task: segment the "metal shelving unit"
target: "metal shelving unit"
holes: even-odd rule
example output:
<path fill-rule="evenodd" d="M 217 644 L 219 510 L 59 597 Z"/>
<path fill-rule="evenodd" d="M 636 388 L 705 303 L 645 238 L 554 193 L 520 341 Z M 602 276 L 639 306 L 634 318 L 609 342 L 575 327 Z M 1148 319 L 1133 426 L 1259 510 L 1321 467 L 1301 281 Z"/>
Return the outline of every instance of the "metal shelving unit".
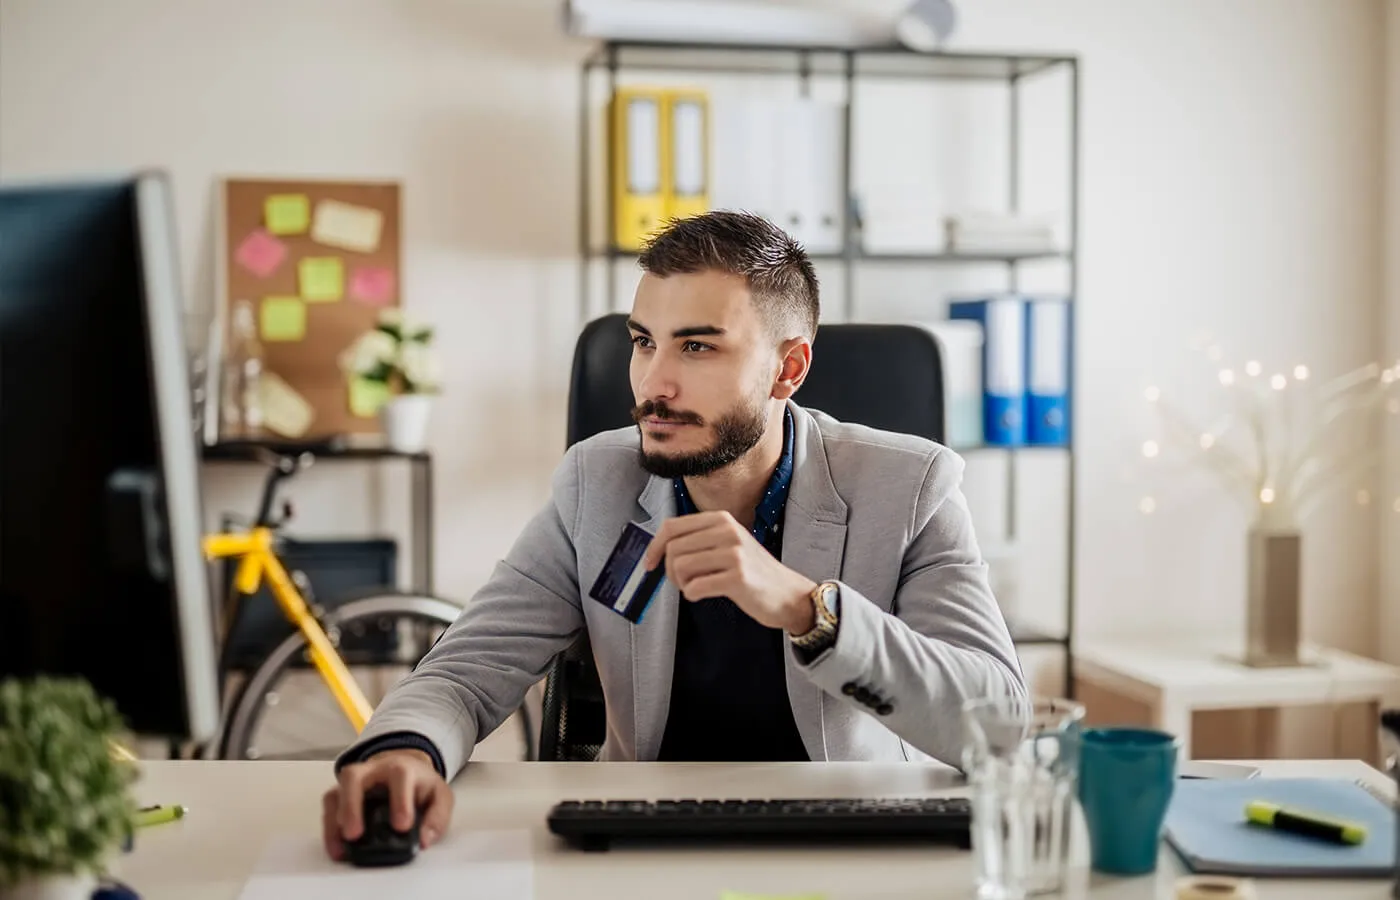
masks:
<path fill-rule="evenodd" d="M 604 95 L 611 95 L 626 71 L 796 77 L 801 96 L 809 96 L 813 77 L 835 77 L 845 84 L 842 160 L 842 197 L 852 198 L 852 116 L 858 79 L 888 79 L 996 83 L 1006 86 L 1009 143 L 1006 187 L 1009 211 L 1017 211 L 1022 197 L 1021 164 L 1023 151 L 1021 121 L 1023 86 L 1030 80 L 1057 70 L 1068 75 L 1067 241 L 1063 249 L 1041 253 L 869 253 L 858 244 L 856 216 L 847 211 L 841 252 L 811 254 L 815 261 L 842 262 L 844 319 L 854 319 L 855 271 L 859 265 L 901 265 L 915 268 L 972 265 L 1004 267 L 1006 291 L 1020 291 L 1022 263 L 1057 259 L 1067 266 L 1064 295 L 1076 301 L 1079 284 L 1080 71 L 1078 58 L 1071 55 L 954 52 L 925 54 L 899 47 L 857 48 L 753 44 L 733 45 L 639 41 L 603 41 L 583 60 L 579 101 L 579 182 L 580 322 L 610 310 L 617 294 L 616 270 L 620 261 L 636 259 L 635 253 L 595 240 L 595 202 L 594 141 L 598 133 L 593 100 L 598 78 L 604 79 Z M 1077 379 L 1071 352 L 1071 442 L 1063 448 L 984 448 L 1004 453 L 1007 461 L 1007 539 L 1016 540 L 1016 457 L 1023 453 L 1062 452 L 1066 457 L 1066 568 L 1064 633 L 1055 635 L 1011 621 L 1012 634 L 1018 645 L 1063 647 L 1066 697 L 1074 694 L 1075 567 L 1076 533 L 1075 511 L 1074 392 Z M 594 310 L 594 276 L 596 263 L 604 265 L 604 309 Z M 605 175 L 601 201 L 605 234 L 615 214 Z M 975 447 L 957 449 L 964 454 L 982 452 Z M 612 158 L 606 158 L 606 172 L 612 172 Z"/>

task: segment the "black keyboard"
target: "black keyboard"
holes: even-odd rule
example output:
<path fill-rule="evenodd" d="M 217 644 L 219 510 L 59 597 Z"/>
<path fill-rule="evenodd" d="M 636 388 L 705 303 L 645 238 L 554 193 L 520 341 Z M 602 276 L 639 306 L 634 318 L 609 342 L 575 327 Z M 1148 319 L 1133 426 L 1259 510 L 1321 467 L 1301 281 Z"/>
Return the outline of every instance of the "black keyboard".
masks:
<path fill-rule="evenodd" d="M 586 851 L 607 850 L 612 842 L 709 842 L 747 843 L 775 841 L 796 844 L 815 842 L 906 841 L 947 844 L 968 850 L 971 845 L 971 806 L 967 798 L 911 798 L 903 799 L 637 800 L 570 800 L 555 805 L 547 816 L 550 831 Z"/>

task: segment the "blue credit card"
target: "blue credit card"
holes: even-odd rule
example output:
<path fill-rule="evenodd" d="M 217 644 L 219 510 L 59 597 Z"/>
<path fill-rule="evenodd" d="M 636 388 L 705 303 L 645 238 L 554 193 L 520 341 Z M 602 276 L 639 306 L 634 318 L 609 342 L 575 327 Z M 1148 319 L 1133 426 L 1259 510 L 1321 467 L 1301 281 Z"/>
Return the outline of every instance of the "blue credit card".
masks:
<path fill-rule="evenodd" d="M 643 567 L 642 559 L 653 536 L 637 525 L 628 523 L 589 593 L 590 597 L 608 607 L 633 623 L 639 622 L 664 577 L 665 567 L 660 565 L 650 572 Z"/>

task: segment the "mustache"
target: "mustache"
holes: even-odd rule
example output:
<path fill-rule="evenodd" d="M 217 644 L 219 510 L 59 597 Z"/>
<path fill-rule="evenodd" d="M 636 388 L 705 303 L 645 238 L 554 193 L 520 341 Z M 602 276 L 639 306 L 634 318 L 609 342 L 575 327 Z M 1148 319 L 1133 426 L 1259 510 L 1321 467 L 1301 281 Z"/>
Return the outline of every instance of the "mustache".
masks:
<path fill-rule="evenodd" d="M 681 424 L 690 424 L 699 425 L 704 423 L 701 417 L 692 412 L 672 409 L 663 401 L 645 401 L 633 407 L 631 414 L 634 421 L 640 424 L 641 420 L 649 418 L 675 422 Z"/>

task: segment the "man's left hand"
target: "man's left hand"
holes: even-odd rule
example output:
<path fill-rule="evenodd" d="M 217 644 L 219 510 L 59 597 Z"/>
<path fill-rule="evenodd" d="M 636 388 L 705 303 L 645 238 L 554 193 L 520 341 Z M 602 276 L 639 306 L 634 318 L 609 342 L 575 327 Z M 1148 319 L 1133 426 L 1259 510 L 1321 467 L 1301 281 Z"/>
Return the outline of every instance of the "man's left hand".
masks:
<path fill-rule="evenodd" d="M 726 511 L 702 512 L 665 520 L 650 544 L 642 562 L 649 571 L 664 559 L 666 575 L 690 601 L 726 596 L 750 617 L 769 628 L 780 628 L 793 635 L 807 632 L 815 625 L 815 612 L 809 595 L 817 583 L 783 565 Z"/>

